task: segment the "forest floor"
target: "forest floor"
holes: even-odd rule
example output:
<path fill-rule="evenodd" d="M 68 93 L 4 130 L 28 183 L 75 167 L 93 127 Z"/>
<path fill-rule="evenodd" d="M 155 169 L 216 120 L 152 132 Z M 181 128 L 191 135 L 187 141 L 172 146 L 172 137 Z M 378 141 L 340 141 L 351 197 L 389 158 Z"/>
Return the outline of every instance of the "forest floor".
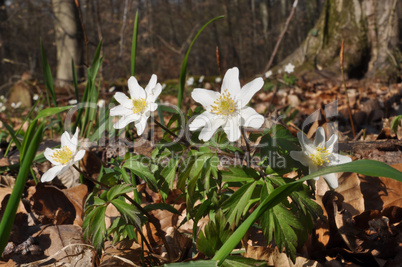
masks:
<path fill-rule="evenodd" d="M 295 265 L 273 243 L 267 245 L 259 229 L 251 229 L 248 237 L 243 237 L 242 256 L 261 260 L 270 266 L 401 266 L 402 258 L 402 182 L 382 177 L 368 177 L 352 173 L 343 173 L 339 178 L 339 188 L 330 191 L 322 178 L 316 183 L 316 201 L 323 208 L 325 220 L 319 218 L 307 242 L 298 248 L 298 255 Z M 337 127 L 339 140 L 338 149 L 356 159 L 371 159 L 385 162 L 402 172 L 402 126 L 397 127 L 397 132 L 391 131 L 391 123 L 394 117 L 402 114 L 402 84 L 379 84 L 350 80 L 346 82 L 354 126 L 354 132 L 348 115 L 345 91 L 340 82 L 325 79 L 312 82 L 297 82 L 295 86 L 259 91 L 250 104 L 260 113 L 266 115 L 266 125 L 270 125 L 279 119 L 295 135 L 301 127 L 311 139 L 319 126 L 326 128 Z M 35 183 L 32 177 L 28 178 L 8 245 L 0 262 L 3 266 L 46 266 L 141 266 L 143 254 L 139 243 L 127 240 L 114 245 L 109 240 L 101 257 L 97 257 L 92 246 L 83 241 L 82 228 L 85 201 L 94 185 L 79 184 L 79 173 L 73 169 L 50 183 Z M 192 227 L 191 222 L 178 226 L 183 216 L 175 215 L 165 210 L 154 210 L 153 214 L 160 222 L 161 227 L 170 241 L 178 262 L 191 259 Z M 6 157 L 2 156 L 9 141 L 9 137 L 1 142 L 0 161 L 0 216 L 2 216 L 19 170 L 11 166 L 18 163 L 18 152 L 14 146 Z M 126 153 L 127 149 L 122 143 L 114 146 L 87 144 L 88 151 L 81 164 L 85 172 L 96 179 L 102 162 Z M 156 262 L 166 261 L 166 254 L 152 225 L 147 224 L 143 229 L 144 234 L 150 244 L 155 248 L 153 256 Z M 2 113 L 1 120 L 11 125 L 16 131 L 22 124 L 21 118 L 26 111 L 18 108 L 18 112 Z M 161 195 L 151 191 L 144 183 L 137 187 L 143 197 L 143 205 L 161 202 Z M 173 190 L 166 201 L 185 216 L 185 199 L 176 201 L 181 192 Z M 60 136 L 46 136 L 38 151 L 60 144 Z M 49 162 L 36 163 L 33 169 L 38 180 L 44 172 L 51 167 Z M 119 212 L 110 205 L 106 212 L 106 224 L 110 225 Z M 145 147 L 134 149 L 134 153 L 149 155 L 153 148 L 149 141 Z M 161 102 L 177 103 L 177 98 L 162 92 Z M 110 99 L 115 94 L 104 87 L 99 98 Z M 61 103 L 67 104 L 72 95 L 61 94 L 59 98 Z M 194 108 L 196 103 L 189 99 L 183 106 Z M 202 255 L 198 254 L 193 259 L 203 259 Z M 311 121 L 306 127 L 302 127 L 305 121 Z M 0 132 L 7 133 L 1 124 Z M 126 88 L 116 90 L 126 92 Z"/>

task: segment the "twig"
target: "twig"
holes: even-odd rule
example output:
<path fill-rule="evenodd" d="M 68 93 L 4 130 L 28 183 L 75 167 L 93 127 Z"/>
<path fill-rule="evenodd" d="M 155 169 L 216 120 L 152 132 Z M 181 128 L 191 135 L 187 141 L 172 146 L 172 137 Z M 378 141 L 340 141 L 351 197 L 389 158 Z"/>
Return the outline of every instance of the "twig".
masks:
<path fill-rule="evenodd" d="M 247 139 L 245 134 L 244 127 L 239 128 L 241 129 L 241 133 L 245 142 L 247 150 L 246 154 L 247 162 L 247 167 L 250 167 L 250 146 Z"/>
<path fill-rule="evenodd" d="M 272 64 L 275 56 L 277 54 L 280 44 L 281 43 L 284 36 L 287 31 L 289 24 L 295 12 L 298 2 L 298 0 L 295 0 L 290 14 L 285 23 L 285 25 L 283 29 L 275 46 L 268 63 L 265 68 L 263 72 L 264 73 L 268 71 Z M 263 76 L 265 77 L 264 74 Z"/>

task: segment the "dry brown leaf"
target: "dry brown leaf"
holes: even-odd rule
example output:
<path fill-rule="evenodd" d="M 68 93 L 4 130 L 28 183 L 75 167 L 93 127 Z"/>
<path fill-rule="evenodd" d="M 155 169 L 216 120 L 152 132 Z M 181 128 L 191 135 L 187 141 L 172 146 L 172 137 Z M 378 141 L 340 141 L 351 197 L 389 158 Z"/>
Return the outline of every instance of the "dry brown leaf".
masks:
<path fill-rule="evenodd" d="M 43 215 L 42 222 L 44 224 L 50 223 L 55 224 L 71 224 L 82 225 L 82 220 L 83 206 L 87 193 L 87 189 L 84 184 L 69 190 L 62 190 L 54 186 L 40 183 L 36 186 L 36 190 L 30 198 L 32 204 L 32 208 L 34 212 L 40 215 Z"/>

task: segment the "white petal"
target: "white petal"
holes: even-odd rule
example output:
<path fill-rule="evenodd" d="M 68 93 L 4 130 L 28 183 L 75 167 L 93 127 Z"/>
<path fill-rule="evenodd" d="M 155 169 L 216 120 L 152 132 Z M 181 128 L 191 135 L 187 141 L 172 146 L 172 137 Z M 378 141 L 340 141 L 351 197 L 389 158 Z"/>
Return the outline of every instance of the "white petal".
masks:
<path fill-rule="evenodd" d="M 138 83 L 138 82 L 135 77 L 131 76 L 128 81 L 128 86 L 130 94 L 131 99 L 141 98 L 145 99 L 146 98 L 146 94 L 144 90 Z"/>
<path fill-rule="evenodd" d="M 140 137 L 142 135 L 147 125 L 147 122 L 148 116 L 142 116 L 140 120 L 139 121 L 135 123 L 136 131 L 137 129 L 137 133 Z"/>
<path fill-rule="evenodd" d="M 215 118 L 217 119 L 214 119 L 206 121 L 205 127 L 202 129 L 200 134 L 199 137 L 200 140 L 207 141 L 211 138 L 216 131 L 224 122 L 224 120 L 219 118 Z M 203 115 L 205 113 L 204 111 Z"/>
<path fill-rule="evenodd" d="M 257 129 L 261 127 L 264 122 L 264 117 L 260 114 L 256 112 L 253 108 L 249 107 L 244 107 L 246 108 L 241 109 L 240 114 L 241 118 L 240 125 L 246 127 L 251 127 Z"/>
<path fill-rule="evenodd" d="M 145 89 L 145 92 L 148 94 L 152 93 L 151 92 L 155 87 L 157 83 L 157 76 L 154 74 L 153 74 L 150 79 L 148 84 L 147 85 Z"/>
<path fill-rule="evenodd" d="M 78 144 L 79 128 L 77 127 L 75 132 L 73 136 L 70 141 L 71 141 L 72 145 L 73 147 L 74 145 L 74 153 L 78 145 Z"/>
<path fill-rule="evenodd" d="M 317 147 L 324 142 L 325 142 L 325 132 L 323 128 L 322 127 L 318 127 L 315 135 L 314 146 Z"/>
<path fill-rule="evenodd" d="M 195 131 L 201 128 L 206 126 L 209 121 L 214 120 L 217 116 L 207 111 L 206 111 L 201 114 L 195 117 L 193 121 L 189 124 L 189 130 L 191 131 Z"/>
<path fill-rule="evenodd" d="M 113 107 L 110 111 L 110 116 L 127 116 L 131 114 L 133 114 L 132 110 L 131 110 L 127 108 L 122 105 L 117 105 L 119 106 Z"/>
<path fill-rule="evenodd" d="M 153 112 L 154 111 L 158 108 L 158 104 L 154 103 L 150 103 L 148 108 L 149 110 L 149 111 Z"/>
<path fill-rule="evenodd" d="M 62 173 L 63 169 L 67 169 L 65 168 L 66 166 L 64 165 L 58 165 L 60 166 L 55 166 L 51 168 L 46 172 L 43 174 L 41 178 L 41 182 L 47 182 L 53 180 L 58 174 Z"/>
<path fill-rule="evenodd" d="M 336 142 L 338 138 L 339 137 L 335 134 L 333 134 L 329 140 L 325 143 L 325 146 L 329 153 L 332 153 L 333 151 L 334 145 Z"/>
<path fill-rule="evenodd" d="M 304 152 L 300 151 L 292 151 L 291 150 L 290 155 L 294 160 L 298 161 L 303 165 L 307 167 L 308 165 L 309 167 L 310 160 L 306 155 Z"/>
<path fill-rule="evenodd" d="M 218 99 L 219 98 L 221 94 L 218 92 L 211 90 L 197 88 L 193 90 L 191 95 L 194 100 L 202 105 L 204 108 L 205 109 L 209 111 L 210 110 L 210 106 L 213 105 L 214 101 Z"/>
<path fill-rule="evenodd" d="M 159 96 L 162 90 L 162 87 L 160 83 L 159 83 L 148 93 L 147 94 L 147 101 L 150 102 L 155 102 L 156 100 Z"/>
<path fill-rule="evenodd" d="M 241 107 L 243 107 L 247 105 L 250 101 L 254 94 L 261 89 L 264 83 L 263 79 L 260 77 L 261 78 L 257 78 L 243 86 L 240 91 L 240 93 L 236 96 L 237 102 L 238 100 L 241 104 Z"/>
<path fill-rule="evenodd" d="M 132 114 L 128 116 L 123 116 L 120 120 L 113 125 L 113 128 L 117 129 L 121 129 L 127 126 L 129 123 L 137 121 L 140 119 L 141 115 L 136 114 Z"/>
<path fill-rule="evenodd" d="M 120 92 L 116 92 L 116 95 L 115 93 L 114 97 L 118 103 L 122 104 L 126 101 L 130 99 L 125 95 L 126 94 Z"/>
<path fill-rule="evenodd" d="M 50 161 L 53 165 L 60 165 L 60 163 L 55 161 L 54 160 L 52 157 L 52 156 L 56 150 L 50 149 L 51 148 L 46 148 L 45 152 L 44 153 L 45 158 Z"/>
<path fill-rule="evenodd" d="M 81 160 L 84 156 L 86 152 L 86 150 L 81 150 L 77 152 L 74 157 L 73 161 L 76 162 Z"/>
<path fill-rule="evenodd" d="M 329 157 L 329 164 L 326 165 L 329 166 L 333 166 L 337 165 L 351 162 L 353 160 L 349 157 L 345 156 L 334 153 L 331 153 Z"/>
<path fill-rule="evenodd" d="M 69 146 L 67 145 L 71 144 L 70 136 L 68 132 L 66 131 L 62 134 L 61 139 L 61 144 L 62 148 L 64 146 Z"/>
<path fill-rule="evenodd" d="M 337 177 L 335 173 L 331 173 L 329 174 L 323 175 L 324 178 L 327 183 L 331 189 L 334 189 L 338 187 L 338 181 Z"/>
<path fill-rule="evenodd" d="M 237 117 L 235 117 L 233 118 L 228 120 L 223 127 L 224 130 L 227 135 L 229 141 L 232 142 L 237 141 L 241 136 L 240 125 L 239 121 Z"/>
<path fill-rule="evenodd" d="M 304 146 L 307 145 L 311 146 L 312 145 L 312 141 L 308 139 L 306 135 L 301 131 L 300 130 L 297 134 L 297 135 L 299 142 L 301 145 L 304 151 Z"/>
<path fill-rule="evenodd" d="M 230 95 L 237 96 L 241 89 L 240 85 L 239 76 L 239 71 L 237 67 L 236 67 L 229 69 L 224 76 L 221 88 L 221 92 L 223 92 L 226 90 L 232 94 Z"/>

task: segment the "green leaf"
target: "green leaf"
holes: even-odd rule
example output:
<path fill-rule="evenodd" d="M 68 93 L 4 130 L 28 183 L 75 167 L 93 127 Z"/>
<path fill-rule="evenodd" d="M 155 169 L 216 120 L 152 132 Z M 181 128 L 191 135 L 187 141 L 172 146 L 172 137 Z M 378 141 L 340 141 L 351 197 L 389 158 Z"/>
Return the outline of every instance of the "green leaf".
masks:
<path fill-rule="evenodd" d="M 78 83 L 77 72 L 75 66 L 74 60 L 72 57 L 72 69 L 73 79 L 73 83 L 75 95 L 77 102 L 78 104 L 79 102 L 79 94 Z"/>
<path fill-rule="evenodd" d="M 380 176 L 392 178 L 399 181 L 402 181 L 402 173 L 384 163 L 371 160 L 360 160 L 343 164 L 336 166 L 327 167 L 304 177 L 298 180 L 279 187 L 270 193 L 246 220 L 239 226 L 235 232 L 215 255 L 213 260 L 218 260 L 221 265 L 223 260 L 227 257 L 255 221 L 260 218 L 265 211 L 273 207 L 282 201 L 299 187 L 302 182 L 327 174 L 337 172 L 354 172 L 370 176 Z"/>
<path fill-rule="evenodd" d="M 98 253 L 102 253 L 101 252 L 104 246 L 104 240 L 106 236 L 105 214 L 107 206 L 99 206 L 94 208 L 86 215 L 83 223 L 84 235 L 84 239 L 90 240 L 92 244 L 95 248 Z"/>
<path fill-rule="evenodd" d="M 47 96 L 48 104 L 50 107 L 49 95 L 51 96 L 54 106 L 57 106 L 57 101 L 54 88 L 52 75 L 50 66 L 49 65 L 45 51 L 43 46 L 42 39 L 40 40 L 41 52 L 42 68 L 44 76 L 45 85 L 47 92 Z"/>
<path fill-rule="evenodd" d="M 130 169 L 130 171 L 145 181 L 146 181 L 151 190 L 155 192 L 159 192 L 157 182 L 153 173 L 146 164 L 141 161 L 140 161 L 135 158 L 130 158 L 132 159 L 127 160 L 123 167 L 124 168 Z"/>
<path fill-rule="evenodd" d="M 239 189 L 230 197 L 222 204 L 222 211 L 223 209 L 226 213 L 227 211 L 228 220 L 229 224 L 233 224 L 237 225 L 245 209 L 248 205 L 257 183 L 255 180 L 254 182 L 247 184 L 246 184 Z"/>
<path fill-rule="evenodd" d="M 244 166 L 240 167 L 233 167 L 228 170 L 230 171 L 222 171 L 222 181 L 227 182 L 252 182 L 260 179 L 260 175 L 259 174 L 255 169 Z"/>
<path fill-rule="evenodd" d="M 134 76 L 135 74 L 135 69 L 136 53 L 137 47 L 138 29 L 138 24 L 139 18 L 138 13 L 138 9 L 137 9 L 134 21 L 134 25 L 133 32 L 132 40 L 131 57 L 131 76 Z"/>
<path fill-rule="evenodd" d="M 198 250 L 207 256 L 212 257 L 215 253 L 228 239 L 232 232 L 230 229 L 230 225 L 227 221 L 221 209 L 215 214 L 215 218 L 211 219 L 205 227 L 204 232 L 200 231 L 196 244 Z"/>
<path fill-rule="evenodd" d="M 183 60 L 180 75 L 180 80 L 178 98 L 178 102 L 177 106 L 181 109 L 183 95 L 184 93 L 186 76 L 187 72 L 187 63 L 190 52 L 193 45 L 198 37 L 205 28 L 211 23 L 216 20 L 221 19 L 225 16 L 219 16 L 212 19 L 205 24 L 204 25 L 198 32 L 192 41 L 189 47 Z"/>
<path fill-rule="evenodd" d="M 13 224 L 22 194 L 25 188 L 25 185 L 31 165 L 43 136 L 45 125 L 44 123 L 41 123 L 30 142 L 26 153 L 22 161 L 14 187 L 6 207 L 0 223 L 0 255 L 1 255 L 8 241 Z"/>
<path fill-rule="evenodd" d="M 397 133 L 398 126 L 402 125 L 401 124 L 402 115 L 400 115 L 396 117 L 392 120 L 390 129 L 393 130 L 396 135 Z"/>
<path fill-rule="evenodd" d="M 133 191 L 133 187 L 131 185 L 123 184 L 118 184 L 120 185 L 116 185 L 109 189 L 107 193 L 107 197 L 108 201 L 110 201 L 116 198 L 116 197 L 130 192 Z"/>
<path fill-rule="evenodd" d="M 264 260 L 258 260 L 250 258 L 246 258 L 241 256 L 228 256 L 228 258 L 223 262 L 222 266 L 227 267 L 259 267 L 259 266 L 263 267 L 268 266 L 266 261 Z"/>
<path fill-rule="evenodd" d="M 194 261 L 182 262 L 176 263 L 164 264 L 164 266 L 169 267 L 213 267 L 217 266 L 217 261 L 209 260 L 196 260 L 198 261 Z"/>
<path fill-rule="evenodd" d="M 53 107 L 45 109 L 40 111 L 34 120 L 36 120 L 47 117 L 54 115 L 72 108 L 74 106 L 67 106 L 63 107 Z"/>
<path fill-rule="evenodd" d="M 295 229 L 303 229 L 303 225 L 299 221 L 295 214 L 290 210 L 282 203 L 281 203 L 266 211 L 261 217 L 261 225 L 265 236 L 268 242 L 270 242 L 274 239 L 272 233 L 274 233 L 276 244 L 281 252 L 283 247 L 294 262 L 295 261 L 296 249 L 299 239 Z M 273 186 L 267 182 L 262 191 L 261 199 L 265 199 L 268 194 L 273 191 Z M 301 239 L 300 242 L 304 242 Z"/>
<path fill-rule="evenodd" d="M 145 210 L 149 212 L 153 210 L 157 210 L 158 209 L 162 210 L 166 210 L 174 214 L 176 214 L 180 215 L 181 213 L 178 212 L 175 208 L 168 204 L 164 203 L 156 203 L 154 204 L 150 204 L 145 206 L 144 209 Z"/>
<path fill-rule="evenodd" d="M 119 199 L 113 199 L 111 202 L 117 209 L 120 213 L 127 223 L 131 223 L 132 224 L 139 228 L 141 228 L 141 221 L 140 214 L 141 214 L 134 206 L 127 203 L 123 200 Z"/>
<path fill-rule="evenodd" d="M 3 121 L 2 121 L 4 126 L 5 126 L 11 136 L 11 137 L 13 141 L 17 147 L 17 149 L 21 151 L 21 144 L 17 137 L 15 132 L 13 128 Z"/>

